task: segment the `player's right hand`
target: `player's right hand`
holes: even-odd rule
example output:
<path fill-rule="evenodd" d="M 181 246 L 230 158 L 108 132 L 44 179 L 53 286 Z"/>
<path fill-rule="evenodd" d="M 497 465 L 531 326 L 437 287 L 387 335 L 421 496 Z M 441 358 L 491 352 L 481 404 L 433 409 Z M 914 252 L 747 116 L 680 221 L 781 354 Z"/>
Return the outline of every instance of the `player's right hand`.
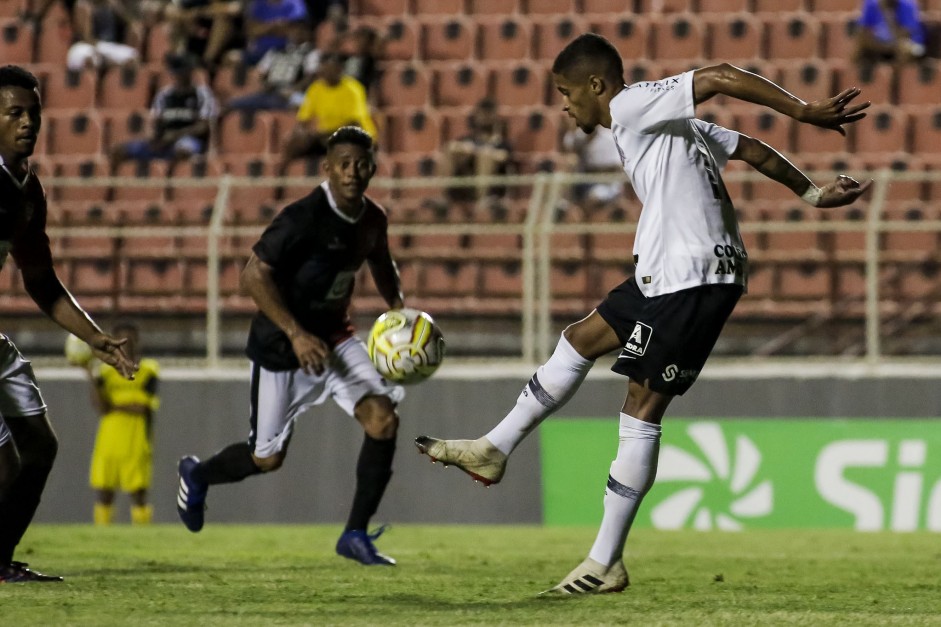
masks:
<path fill-rule="evenodd" d="M 104 333 L 96 333 L 87 342 L 98 359 L 112 366 L 126 379 L 133 380 L 134 374 L 138 369 L 138 364 L 132 361 L 124 351 L 123 346 L 128 340 L 115 338 Z"/>
<path fill-rule="evenodd" d="M 305 373 L 309 374 L 313 373 L 318 375 L 323 373 L 330 350 L 327 344 L 319 338 L 313 335 L 303 331 L 299 331 L 291 337 L 292 347 L 299 362 L 301 368 Z"/>

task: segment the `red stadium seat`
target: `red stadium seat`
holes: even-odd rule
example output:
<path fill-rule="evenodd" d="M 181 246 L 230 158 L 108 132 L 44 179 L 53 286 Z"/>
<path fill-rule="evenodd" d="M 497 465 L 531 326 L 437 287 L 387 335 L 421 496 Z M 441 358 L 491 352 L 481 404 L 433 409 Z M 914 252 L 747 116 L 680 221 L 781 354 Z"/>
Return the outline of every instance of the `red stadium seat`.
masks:
<path fill-rule="evenodd" d="M 406 16 L 390 19 L 384 26 L 385 37 L 383 47 L 384 58 L 389 61 L 400 60 L 414 60 L 420 52 L 419 43 L 419 25 L 413 18 Z"/>
<path fill-rule="evenodd" d="M 502 65 L 493 71 L 493 94 L 499 106 L 510 107 L 542 105 L 546 103 L 549 93 L 549 76 L 547 70 L 542 66 L 534 62 L 521 61 L 513 64 Z"/>
<path fill-rule="evenodd" d="M 474 260 L 439 260 L 427 259 L 421 261 L 422 277 L 419 288 L 421 296 L 466 297 L 472 297 L 478 295 L 479 267 Z"/>
<path fill-rule="evenodd" d="M 653 21 L 653 42 L 652 57 L 660 62 L 674 60 L 695 61 L 701 59 L 705 56 L 705 32 L 701 22 L 694 14 L 679 14 L 666 16 Z"/>
<path fill-rule="evenodd" d="M 351 4 L 350 9 L 351 15 L 393 16 L 409 12 L 409 0 L 354 0 Z"/>
<path fill-rule="evenodd" d="M 150 130 L 151 124 L 147 110 L 130 110 L 115 109 L 101 111 L 104 120 L 106 136 L 106 148 L 110 150 L 119 144 L 134 139 L 144 138 Z"/>
<path fill-rule="evenodd" d="M 941 155 L 941 105 L 916 109 L 911 111 L 912 138 L 911 152 L 918 155 Z"/>
<path fill-rule="evenodd" d="M 55 177 L 79 178 L 91 184 L 87 186 L 58 185 L 47 191 L 53 200 L 66 202 L 73 201 L 88 201 L 103 202 L 107 200 L 110 187 L 97 179 L 109 176 L 109 164 L 105 159 L 92 157 L 76 156 L 75 157 L 57 158 L 55 164 Z"/>
<path fill-rule="evenodd" d="M 698 5 L 698 12 L 702 14 L 717 13 L 739 13 L 752 10 L 751 0 L 699 0 Z"/>
<path fill-rule="evenodd" d="M 43 131 L 49 136 L 49 149 L 52 154 L 63 155 L 83 155 L 92 156 L 101 153 L 103 145 L 104 131 L 100 117 L 93 111 L 83 110 L 44 111 L 46 127 Z"/>
<path fill-rule="evenodd" d="M 883 233 L 880 238 L 880 249 L 886 253 L 891 258 L 925 260 L 935 257 L 939 248 L 939 233 L 930 231 L 920 231 L 915 228 L 911 231 L 901 230 L 892 230 Z M 912 223 L 916 228 L 918 223 L 927 220 L 937 220 L 939 216 L 936 208 L 919 201 L 888 202 L 883 208 L 882 220 L 887 221 Z"/>
<path fill-rule="evenodd" d="M 748 13 L 739 13 L 734 15 L 722 14 L 708 17 L 706 21 L 708 34 L 707 41 L 707 57 L 714 59 L 738 63 L 762 57 L 762 36 L 761 23 L 752 15 Z"/>
<path fill-rule="evenodd" d="M 813 253 L 821 252 L 822 248 L 821 236 L 818 232 L 793 230 L 795 231 L 773 232 L 766 234 L 767 249 L 777 254 L 790 254 L 800 259 L 812 258 Z M 781 222 L 798 224 L 819 221 L 821 214 L 821 210 L 806 204 L 791 194 L 791 200 L 782 202 L 755 203 L 756 208 L 760 209 L 764 222 Z"/>
<path fill-rule="evenodd" d="M 7 20 L 0 21 L 0 57 L 4 63 L 21 64 L 27 64 L 32 62 L 34 41 L 34 31 L 17 20 Z"/>
<path fill-rule="evenodd" d="M 834 79 L 832 67 L 828 62 L 807 59 L 784 67 L 781 71 L 780 85 L 803 100 L 810 101 L 828 98 L 835 94 Z"/>
<path fill-rule="evenodd" d="M 264 223 L 270 220 L 270 216 L 264 216 L 259 211 L 262 206 L 267 205 L 272 207 L 279 203 L 275 200 L 277 184 L 269 182 L 262 184 L 260 181 L 247 186 L 243 185 L 233 186 L 230 191 L 229 198 L 230 213 L 237 212 L 240 221 Z M 218 158 L 225 172 L 233 177 L 257 179 L 274 176 L 274 164 L 270 161 L 255 155 L 229 155 Z"/>
<path fill-rule="evenodd" d="M 407 113 L 390 115 L 388 119 L 390 151 L 408 153 L 426 153 L 438 151 L 440 142 L 440 116 L 432 110 L 419 110 Z"/>
<path fill-rule="evenodd" d="M 150 108 L 154 86 L 155 74 L 147 65 L 139 67 L 112 68 L 105 72 L 99 84 L 97 106 L 106 109 L 127 109 L 140 110 Z"/>
<path fill-rule="evenodd" d="M 487 262 L 481 264 L 481 297 L 498 297 L 519 299 L 523 291 L 523 286 L 521 266 L 520 262 Z"/>
<path fill-rule="evenodd" d="M 642 15 L 634 15 L 626 13 L 617 19 L 612 19 L 610 15 L 604 14 L 586 16 L 594 31 L 608 39 L 617 48 L 623 59 L 628 60 L 646 59 L 650 58 L 652 28 L 650 18 Z"/>
<path fill-rule="evenodd" d="M 855 152 L 865 154 L 882 154 L 907 151 L 908 147 L 908 116 L 891 105 L 874 106 L 867 111 L 867 117 L 853 124 L 850 131 L 852 135 Z"/>
<path fill-rule="evenodd" d="M 696 0 L 636 0 L 635 5 L 638 13 L 645 14 L 666 14 L 685 13 L 693 11 L 696 7 Z"/>
<path fill-rule="evenodd" d="M 385 108 L 394 107 L 408 107 L 423 106 L 429 103 L 429 95 L 431 91 L 431 82 L 428 69 L 420 64 L 412 62 L 391 64 L 384 69 L 380 77 L 378 85 L 378 103 Z"/>
<path fill-rule="evenodd" d="M 170 28 L 169 24 L 157 24 L 149 28 L 146 35 L 146 41 L 144 51 L 144 60 L 151 63 L 162 63 L 166 54 L 172 50 Z"/>
<path fill-rule="evenodd" d="M 184 200 L 211 202 L 216 199 L 218 192 L 218 183 L 216 182 L 223 172 L 221 164 L 214 159 L 198 156 L 174 165 L 170 173 L 171 179 L 196 179 L 193 185 L 175 187 L 169 186 L 167 192 L 167 200 Z M 233 189 L 235 196 L 240 192 Z"/>
<path fill-rule="evenodd" d="M 241 64 L 237 65 L 222 65 L 216 72 L 212 83 L 213 93 L 220 102 L 226 102 L 230 99 L 265 90 L 265 79 L 255 68 Z"/>
<path fill-rule="evenodd" d="M 766 24 L 766 57 L 773 60 L 791 59 L 800 60 L 818 57 L 818 52 L 820 41 L 820 29 L 819 24 L 810 14 L 800 13 L 775 13 L 762 14 L 767 17 Z"/>
<path fill-rule="evenodd" d="M 422 52 L 424 60 L 465 60 L 473 56 L 476 37 L 475 27 L 472 21 L 453 16 L 446 18 L 431 18 L 422 21 Z"/>
<path fill-rule="evenodd" d="M 534 58 L 546 60 L 550 62 L 554 60 L 558 53 L 576 37 L 591 30 L 589 24 L 578 16 L 570 14 L 547 16 L 534 19 L 534 32 L 533 37 L 535 45 Z"/>
<path fill-rule="evenodd" d="M 268 154 L 273 152 L 274 135 L 273 118 L 265 112 L 238 111 L 228 114 L 220 121 L 216 137 L 220 154 Z"/>
<path fill-rule="evenodd" d="M 793 150 L 798 153 L 837 153 L 849 150 L 851 146 L 849 139 L 832 130 L 825 129 L 807 124 L 795 123 L 795 145 Z"/>
<path fill-rule="evenodd" d="M 46 111 L 54 109 L 94 109 L 97 91 L 97 74 L 92 71 L 84 71 L 78 72 L 67 70 L 63 67 L 47 67 L 40 72 L 41 80 L 41 90 L 43 97 L 43 106 Z"/>
<path fill-rule="evenodd" d="M 594 300 L 590 291 L 589 269 L 587 265 L 574 261 L 557 261 L 550 266 L 550 288 L 553 299 L 558 298 L 581 298 Z"/>
<path fill-rule="evenodd" d="M 928 169 L 928 164 L 918 157 L 907 153 L 896 153 L 894 154 L 871 154 L 863 156 L 863 166 L 867 172 L 883 169 L 888 169 L 896 173 L 926 173 Z M 894 202 L 907 202 L 925 200 L 929 198 L 929 184 L 922 180 L 895 180 L 890 183 L 887 194 L 887 200 Z"/>
<path fill-rule="evenodd" d="M 434 101 L 437 106 L 450 107 L 457 107 L 473 105 L 486 97 L 490 91 L 489 86 L 490 72 L 483 66 L 476 63 L 462 63 L 439 67 L 434 73 Z"/>
<path fill-rule="evenodd" d="M 125 186 L 115 185 L 113 189 L 113 200 L 118 201 L 139 201 L 162 202 L 165 197 L 166 182 L 168 169 L 167 164 L 163 161 L 154 160 L 149 162 L 127 161 L 118 166 L 115 176 L 129 179 L 132 183 L 136 181 L 148 181 L 148 185 Z"/>
<path fill-rule="evenodd" d="M 805 0 L 753 0 L 752 10 L 759 13 L 770 12 L 770 13 L 793 12 L 799 12 L 809 9 Z"/>
<path fill-rule="evenodd" d="M 73 41 L 73 31 L 69 17 L 58 3 L 54 3 L 55 9 L 49 11 L 44 18 L 38 33 L 38 40 L 36 44 L 34 61 L 38 63 L 48 63 L 63 66 L 66 59 L 67 53 Z"/>
<path fill-rule="evenodd" d="M 512 115 L 507 116 L 508 126 L 509 143 L 515 153 L 548 152 L 557 150 L 560 143 L 560 115 L 554 110 L 546 110 L 542 108 L 535 108 L 528 111 L 521 110 Z"/>
<path fill-rule="evenodd" d="M 882 105 L 896 102 L 894 88 L 896 79 L 894 68 L 888 65 L 859 67 L 851 63 L 846 63 L 834 66 L 836 91 L 831 96 L 846 88 L 854 86 L 859 88 L 862 92 L 857 101 L 870 101 L 875 105 Z"/>
<path fill-rule="evenodd" d="M 520 0 L 466 0 L 466 5 L 467 13 L 473 16 L 486 16 L 490 15 L 494 16 L 498 15 L 503 16 L 520 12 Z"/>
<path fill-rule="evenodd" d="M 464 0 L 412 0 L 411 14 L 423 16 L 428 15 L 444 15 L 453 16 L 463 13 L 464 7 Z"/>
<path fill-rule="evenodd" d="M 937 104 L 941 93 L 941 62 L 933 59 L 923 61 L 916 65 L 906 65 L 898 68 L 897 81 L 898 88 L 897 101 L 900 106 L 915 106 Z"/>
<path fill-rule="evenodd" d="M 132 259 L 128 261 L 126 291 L 130 295 L 158 295 L 175 296 L 181 294 L 183 290 L 183 270 L 182 263 L 178 260 L 170 258 L 162 259 Z"/>
<path fill-rule="evenodd" d="M 791 137 L 794 123 L 792 119 L 769 109 L 749 105 L 745 107 L 735 108 L 736 120 L 734 128 L 744 134 L 766 142 L 778 150 L 787 152 L 791 145 Z"/>
<path fill-rule="evenodd" d="M 531 44 L 532 30 L 530 21 L 514 16 L 492 17 L 483 17 L 478 19 L 479 24 L 477 53 L 479 58 L 486 60 L 517 60 L 531 58 Z"/>
<path fill-rule="evenodd" d="M 855 37 L 857 28 L 858 12 L 847 13 L 826 13 L 817 15 L 821 25 L 823 35 L 822 39 L 823 45 L 821 51 L 821 56 L 830 59 L 844 60 L 852 59 L 856 48 Z"/>
<path fill-rule="evenodd" d="M 579 0 L 523 0 L 523 13 L 530 15 L 549 15 L 553 16 L 578 13 L 581 9 Z"/>

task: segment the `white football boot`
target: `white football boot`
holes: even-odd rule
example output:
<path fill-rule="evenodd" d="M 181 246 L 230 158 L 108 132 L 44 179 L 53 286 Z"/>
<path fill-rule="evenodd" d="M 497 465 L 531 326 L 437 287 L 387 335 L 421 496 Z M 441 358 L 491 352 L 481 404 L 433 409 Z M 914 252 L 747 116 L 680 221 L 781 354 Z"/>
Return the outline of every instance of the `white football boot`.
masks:
<path fill-rule="evenodd" d="M 498 483 L 503 477 L 507 462 L 507 456 L 483 437 L 476 440 L 441 440 L 425 436 L 420 436 L 414 441 L 419 451 L 431 458 L 432 462 L 441 461 L 445 466 L 452 465 L 456 466 L 486 486 Z"/>
<path fill-rule="evenodd" d="M 586 558 L 581 564 L 572 571 L 556 586 L 541 593 L 543 595 L 587 594 L 620 592 L 629 586 L 628 574 L 621 559 L 607 567 L 590 558 Z"/>

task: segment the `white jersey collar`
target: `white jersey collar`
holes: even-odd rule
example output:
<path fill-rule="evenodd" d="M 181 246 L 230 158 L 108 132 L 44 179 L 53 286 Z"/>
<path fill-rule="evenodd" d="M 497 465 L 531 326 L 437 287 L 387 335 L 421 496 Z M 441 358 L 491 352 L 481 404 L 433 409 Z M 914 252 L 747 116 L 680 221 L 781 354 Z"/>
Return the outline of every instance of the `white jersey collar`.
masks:
<path fill-rule="evenodd" d="M 321 184 L 321 188 L 325 191 L 328 202 L 332 210 L 343 220 L 352 224 L 355 224 L 362 216 L 365 209 L 365 199 L 360 212 L 356 217 L 351 217 L 340 210 L 337 204 L 329 185 L 329 182 L 325 180 Z"/>
<path fill-rule="evenodd" d="M 27 168 L 25 176 L 20 181 L 8 168 L 2 156 L 0 156 L 0 166 L 7 174 L 16 186 L 20 189 L 24 188 L 29 180 L 31 174 L 31 170 L 27 161 Z"/>

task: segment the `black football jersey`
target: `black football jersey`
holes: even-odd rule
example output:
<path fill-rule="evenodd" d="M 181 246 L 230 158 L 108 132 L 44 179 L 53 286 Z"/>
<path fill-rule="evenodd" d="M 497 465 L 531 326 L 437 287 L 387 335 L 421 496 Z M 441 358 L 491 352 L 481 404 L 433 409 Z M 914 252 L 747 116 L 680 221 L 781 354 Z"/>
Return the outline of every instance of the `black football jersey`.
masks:
<path fill-rule="evenodd" d="M 285 207 L 274 219 L 253 248 L 254 255 L 272 268 L 274 281 L 288 309 L 304 329 L 328 343 L 331 347 L 353 334 L 349 311 L 356 273 L 366 260 L 382 262 L 390 258 L 387 236 L 387 215 L 384 209 L 366 197 L 361 214 L 354 221 L 333 208 L 328 199 L 324 183 L 307 196 Z M 268 370 L 287 370 L 299 367 L 289 339 L 265 314 L 258 312 L 252 322 L 246 353 L 254 361 Z"/>
<path fill-rule="evenodd" d="M 52 266 L 52 261 L 49 240 L 45 232 L 47 209 L 45 193 L 41 184 L 34 172 L 31 169 L 24 179 L 19 179 L 9 172 L 4 165 L 0 165 L 0 270 L 11 253 L 20 268 Z"/>

